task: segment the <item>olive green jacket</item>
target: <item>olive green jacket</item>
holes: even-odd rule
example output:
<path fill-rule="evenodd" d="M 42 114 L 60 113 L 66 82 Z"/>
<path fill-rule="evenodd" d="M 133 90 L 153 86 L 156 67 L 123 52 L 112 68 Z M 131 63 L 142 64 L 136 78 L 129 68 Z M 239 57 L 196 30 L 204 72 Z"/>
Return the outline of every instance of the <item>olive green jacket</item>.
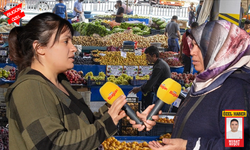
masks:
<path fill-rule="evenodd" d="M 10 150 L 49 150 L 53 149 L 68 150 L 90 150 L 95 149 L 107 138 L 115 134 L 117 129 L 110 116 L 107 112 L 108 108 L 105 105 L 99 109 L 99 113 L 94 113 L 96 119 L 94 123 L 90 124 L 87 117 L 79 107 L 69 99 L 70 98 L 50 82 L 45 79 L 41 76 L 32 74 L 28 74 L 31 70 L 29 67 L 20 73 L 16 82 L 8 88 L 5 98 L 7 106 L 7 115 L 9 122 L 9 146 Z M 79 100 L 82 98 L 80 94 L 73 89 L 67 80 L 62 80 L 62 84 Z"/>

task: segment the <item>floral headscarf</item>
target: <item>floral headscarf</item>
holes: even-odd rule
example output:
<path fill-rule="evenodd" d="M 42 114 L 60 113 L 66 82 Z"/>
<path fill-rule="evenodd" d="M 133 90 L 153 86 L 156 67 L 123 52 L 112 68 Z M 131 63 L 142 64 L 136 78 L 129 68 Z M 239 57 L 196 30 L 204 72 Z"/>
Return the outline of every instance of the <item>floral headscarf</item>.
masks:
<path fill-rule="evenodd" d="M 191 96 L 198 96 L 212 91 L 220 87 L 230 74 L 231 74 L 235 71 L 240 68 L 250 69 L 250 36 L 243 30 L 236 26 L 236 25 L 224 20 L 217 20 L 219 21 L 214 21 L 206 23 L 194 29 L 192 29 L 190 37 L 188 38 L 188 42 L 191 49 L 191 38 L 194 39 L 201 50 L 203 58 L 205 70 L 197 76 L 191 88 Z"/>

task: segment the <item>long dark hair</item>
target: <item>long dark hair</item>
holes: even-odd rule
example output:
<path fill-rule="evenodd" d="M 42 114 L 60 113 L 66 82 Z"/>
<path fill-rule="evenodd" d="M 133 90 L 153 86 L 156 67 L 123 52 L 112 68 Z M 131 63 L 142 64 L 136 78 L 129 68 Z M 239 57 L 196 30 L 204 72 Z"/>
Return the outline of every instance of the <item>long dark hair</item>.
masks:
<path fill-rule="evenodd" d="M 9 56 L 12 60 L 18 67 L 19 71 L 23 70 L 27 67 L 31 66 L 35 53 L 35 48 L 33 46 L 34 41 L 38 41 L 40 47 L 41 46 L 47 46 L 54 32 L 56 31 L 56 35 L 52 46 L 58 41 L 61 34 L 68 30 L 70 30 L 73 37 L 73 29 L 70 23 L 66 20 L 55 14 L 51 13 L 43 13 L 36 16 L 30 20 L 26 26 L 13 28 L 10 32 L 8 40 L 9 44 Z"/>

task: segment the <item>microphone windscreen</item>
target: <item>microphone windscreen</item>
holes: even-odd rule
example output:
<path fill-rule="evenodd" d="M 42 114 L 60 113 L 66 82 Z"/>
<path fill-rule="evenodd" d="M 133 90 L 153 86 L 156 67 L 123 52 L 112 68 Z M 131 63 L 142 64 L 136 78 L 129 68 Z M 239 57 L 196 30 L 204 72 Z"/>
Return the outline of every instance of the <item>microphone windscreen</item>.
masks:
<path fill-rule="evenodd" d="M 158 98 L 166 103 L 171 105 L 178 97 L 181 91 L 181 85 L 177 82 L 174 80 L 170 78 L 169 78 L 165 80 L 164 80 L 159 87 L 157 92 L 157 96 Z"/>
<path fill-rule="evenodd" d="M 100 89 L 100 91 L 99 89 L 101 95 L 106 102 L 107 100 L 107 103 L 112 104 L 119 96 L 124 95 L 124 93 L 120 87 L 115 84 L 111 82 L 106 82 Z"/>

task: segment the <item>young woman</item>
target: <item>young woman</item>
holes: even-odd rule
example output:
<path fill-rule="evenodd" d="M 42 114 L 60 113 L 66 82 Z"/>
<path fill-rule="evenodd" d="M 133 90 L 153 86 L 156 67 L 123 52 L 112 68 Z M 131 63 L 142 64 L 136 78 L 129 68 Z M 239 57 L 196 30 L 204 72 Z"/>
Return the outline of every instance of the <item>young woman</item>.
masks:
<path fill-rule="evenodd" d="M 72 88 L 63 72 L 73 68 L 74 56 L 76 49 L 72 43 L 73 28 L 68 21 L 53 13 L 43 13 L 32 18 L 26 26 L 13 28 L 9 34 L 10 56 L 17 66 L 20 72 L 15 83 L 9 87 L 6 96 L 7 110 L 7 114 L 9 121 L 9 143 L 10 149 L 31 150 L 46 150 L 57 149 L 78 150 L 76 149 L 89 150 L 96 149 L 105 139 L 115 134 L 117 129 L 116 125 L 120 119 L 126 116 L 124 111 L 120 111 L 122 107 L 126 102 L 125 96 L 121 96 L 114 102 L 110 108 L 105 105 L 99 109 L 99 113 L 92 113 L 89 107 L 85 104 L 83 99 L 79 93 Z M 138 116 L 143 120 L 152 108 L 152 106 L 145 112 L 145 115 L 141 114 Z M 155 121 L 145 123 L 148 130 L 155 124 Z M 138 126 L 139 130 L 143 130 L 146 126 Z"/>

